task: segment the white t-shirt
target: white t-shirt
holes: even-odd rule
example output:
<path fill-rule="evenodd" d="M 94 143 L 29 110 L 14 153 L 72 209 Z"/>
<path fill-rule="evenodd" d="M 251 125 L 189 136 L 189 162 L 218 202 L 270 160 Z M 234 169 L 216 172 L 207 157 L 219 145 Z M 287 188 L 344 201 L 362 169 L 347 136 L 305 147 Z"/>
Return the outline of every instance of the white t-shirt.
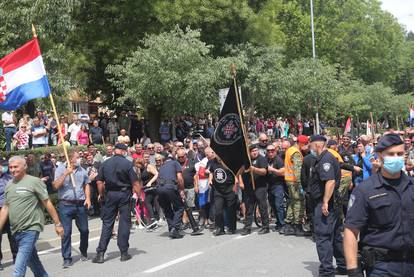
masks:
<path fill-rule="evenodd" d="M 6 127 L 15 127 L 15 124 L 14 123 L 8 124 L 5 123 L 5 121 L 9 121 L 13 122 L 13 114 L 9 112 L 4 112 L 2 115 L 3 126 Z"/>
<path fill-rule="evenodd" d="M 77 135 L 80 130 L 81 125 L 79 124 L 78 126 L 76 123 L 72 123 L 69 127 L 67 132 L 70 133 L 70 139 L 68 140 L 73 141 L 77 141 Z"/>

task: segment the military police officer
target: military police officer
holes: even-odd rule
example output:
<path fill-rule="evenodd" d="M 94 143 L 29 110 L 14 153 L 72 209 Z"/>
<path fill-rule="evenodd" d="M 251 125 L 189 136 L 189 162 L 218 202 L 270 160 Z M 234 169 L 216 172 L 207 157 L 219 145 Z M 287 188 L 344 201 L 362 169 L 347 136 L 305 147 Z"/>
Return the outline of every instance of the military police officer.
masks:
<path fill-rule="evenodd" d="M 169 157 L 160 168 L 159 171 L 158 183 L 156 192 L 158 195 L 158 200 L 160 205 L 164 212 L 167 221 L 169 232 L 169 236 L 173 239 L 182 238 L 183 236 L 180 232 L 180 228 L 185 207 L 183 200 L 185 198 L 184 189 L 184 183 L 181 165 L 175 160 Z"/>
<path fill-rule="evenodd" d="M 102 222 L 103 222 L 100 240 L 97 249 L 97 254 L 93 261 L 95 263 L 104 263 L 104 255 L 111 237 L 112 232 L 116 217 L 119 211 L 119 220 L 117 244 L 121 252 L 121 261 L 126 261 L 132 258 L 128 253 L 131 222 L 131 198 L 133 189 L 139 195 L 141 189 L 138 177 L 133 168 L 133 164 L 125 158 L 127 146 L 119 143 L 115 145 L 115 155 L 104 162 L 101 167 L 97 179 L 97 183 L 100 200 L 104 199 L 104 205 L 102 211 Z"/>
<path fill-rule="evenodd" d="M 310 146 L 311 154 L 316 156 L 316 161 L 311 170 L 311 174 L 309 184 L 309 191 L 313 204 L 313 223 L 316 246 L 320 263 L 319 270 L 319 276 L 335 276 L 335 274 L 346 274 L 345 262 L 343 254 L 342 239 L 341 230 L 342 224 L 339 218 L 339 209 L 334 203 L 336 191 L 339 186 L 341 175 L 339 162 L 326 148 L 326 138 L 320 135 L 315 135 L 310 138 Z M 333 256 L 335 256 L 337 267 L 335 271 L 332 262 Z"/>
<path fill-rule="evenodd" d="M 380 139 L 376 148 L 381 164 L 381 169 L 354 189 L 349 201 L 344 233 L 344 247 L 348 272 L 348 276 L 363 276 L 357 262 L 358 243 L 356 238 L 360 237 L 360 248 L 362 252 L 362 258 L 368 277 L 381 276 L 414 276 L 414 184 L 413 179 L 409 177 L 402 171 L 404 167 L 404 145 L 402 140 L 397 134 L 387 134 Z"/>

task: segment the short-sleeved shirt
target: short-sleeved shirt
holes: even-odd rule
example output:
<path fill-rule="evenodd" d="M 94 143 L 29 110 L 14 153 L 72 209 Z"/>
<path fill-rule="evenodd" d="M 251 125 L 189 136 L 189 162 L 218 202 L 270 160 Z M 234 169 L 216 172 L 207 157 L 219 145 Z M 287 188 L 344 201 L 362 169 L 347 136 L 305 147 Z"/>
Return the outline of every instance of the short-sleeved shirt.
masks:
<path fill-rule="evenodd" d="M 211 160 L 207 163 L 207 167 L 213 176 L 212 184 L 214 188 L 218 191 L 222 193 L 230 193 L 233 189 L 233 187 L 235 183 L 235 179 L 233 173 L 227 169 L 220 163 L 215 159 Z"/>
<path fill-rule="evenodd" d="M 268 174 L 267 176 L 269 188 L 270 188 L 273 186 L 279 185 L 283 185 L 284 183 L 284 176 L 277 176 L 276 174 L 268 172 Z M 280 169 L 284 167 L 284 163 L 282 159 L 278 156 L 274 156 L 276 157 L 272 160 L 268 159 L 268 165 L 271 166 L 276 169 Z"/>
<path fill-rule="evenodd" d="M 194 160 L 188 159 L 185 163 L 181 165 L 182 169 L 184 183 L 184 187 L 187 189 L 195 188 L 194 187 L 194 177 L 196 173 L 195 164 Z"/>
<path fill-rule="evenodd" d="M 77 136 L 79 131 L 80 131 L 81 126 L 82 125 L 73 123 L 69 126 L 68 131 L 70 134 L 70 141 L 77 141 Z"/>
<path fill-rule="evenodd" d="M 58 200 L 84 200 L 86 199 L 84 191 L 84 187 L 90 182 L 89 177 L 86 170 L 79 166 L 75 169 L 73 173 L 74 179 L 76 185 L 74 189 L 70 176 L 66 176 L 64 180 L 63 185 L 58 190 Z M 66 164 L 62 164 L 56 169 L 54 181 L 55 181 L 63 175 L 66 170 Z"/>
<path fill-rule="evenodd" d="M 408 176 L 403 173 L 399 179 L 390 180 L 385 178 L 379 173 L 375 173 L 370 177 L 354 189 L 349 201 L 347 216 L 345 222 L 345 227 L 360 230 L 360 241 L 362 245 L 376 247 L 385 248 L 393 250 L 414 250 L 414 183 L 413 178 Z"/>
<path fill-rule="evenodd" d="M 89 129 L 90 136 L 91 135 L 93 145 L 94 144 L 101 144 L 104 142 L 102 141 L 103 133 L 102 128 L 93 126 Z"/>
<path fill-rule="evenodd" d="M 259 156 L 255 159 L 251 161 L 252 165 L 253 166 L 257 168 L 264 168 L 267 170 L 268 165 L 267 160 L 265 157 L 259 154 Z M 255 173 L 253 174 L 255 183 L 255 187 L 262 187 L 267 186 L 267 174 L 265 175 L 259 175 Z M 249 184 L 251 185 L 251 178 L 245 178 L 247 179 Z M 250 173 L 247 174 L 250 176 Z"/>
<path fill-rule="evenodd" d="M 138 177 L 134 169 L 132 162 L 127 160 L 124 156 L 120 155 L 114 155 L 114 156 L 103 162 L 101 166 L 97 177 L 97 181 L 105 181 L 105 190 L 119 190 L 123 187 L 132 187 L 132 184 L 138 181 Z"/>
<path fill-rule="evenodd" d="M 160 167 L 159 172 L 159 178 L 160 180 L 177 182 L 177 174 L 178 172 L 182 172 L 182 169 L 179 163 L 175 160 L 169 159 Z"/>
<path fill-rule="evenodd" d="M 46 145 L 47 143 L 47 134 L 44 134 L 46 135 L 35 137 L 34 135 L 32 138 L 32 144 L 35 145 Z M 40 125 L 38 126 L 33 126 L 31 130 L 32 134 L 34 132 L 40 132 L 46 130 L 46 127 L 44 125 Z"/>
<path fill-rule="evenodd" d="M 40 232 L 43 230 L 44 222 L 44 217 L 42 201 L 43 201 L 49 198 L 45 184 L 38 178 L 30 175 L 25 175 L 21 180 L 17 181 L 11 180 L 6 188 L 5 199 L 5 204 L 8 205 L 9 217 L 11 228 L 13 234 L 20 231 L 26 231 L 31 230 Z"/>

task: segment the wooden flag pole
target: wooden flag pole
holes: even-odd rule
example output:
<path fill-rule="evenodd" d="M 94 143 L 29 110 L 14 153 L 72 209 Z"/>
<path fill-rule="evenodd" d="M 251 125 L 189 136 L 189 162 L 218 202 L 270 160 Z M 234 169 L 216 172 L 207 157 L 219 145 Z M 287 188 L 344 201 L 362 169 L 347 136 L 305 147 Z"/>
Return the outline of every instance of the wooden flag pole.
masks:
<path fill-rule="evenodd" d="M 241 109 L 240 96 L 238 90 L 236 79 L 236 75 L 237 73 L 235 64 L 231 64 L 231 72 L 233 79 L 233 83 L 236 95 L 237 106 L 240 117 L 242 130 L 242 134 L 244 138 L 246 150 L 250 165 L 252 165 L 251 159 L 250 156 L 250 152 L 247 143 L 247 139 L 245 127 L 243 114 Z M 250 174 L 252 182 L 253 189 L 255 189 L 255 182 L 253 172 L 249 169 Z"/>
<path fill-rule="evenodd" d="M 62 144 L 63 150 L 67 164 L 68 168 L 71 168 L 71 164 L 69 159 L 68 152 L 66 146 L 65 140 L 63 135 L 57 111 L 52 94 L 53 93 L 49 93 L 49 97 L 52 107 L 54 115 L 57 125 L 58 129 L 58 133 Z M 34 25 L 32 23 L 32 29 L 33 37 L 37 39 L 37 35 L 36 30 Z M 74 188 L 76 185 L 75 180 L 73 174 L 70 174 L 71 181 Z"/>

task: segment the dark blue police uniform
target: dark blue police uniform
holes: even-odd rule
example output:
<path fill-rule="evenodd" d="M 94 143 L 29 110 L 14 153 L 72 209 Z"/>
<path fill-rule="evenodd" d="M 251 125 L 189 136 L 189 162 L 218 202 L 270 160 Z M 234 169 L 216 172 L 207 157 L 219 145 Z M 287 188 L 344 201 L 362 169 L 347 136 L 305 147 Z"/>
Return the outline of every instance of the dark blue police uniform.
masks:
<path fill-rule="evenodd" d="M 168 225 L 169 232 L 172 238 L 176 238 L 180 236 L 179 232 L 185 207 L 180 195 L 177 180 L 177 173 L 182 172 L 182 168 L 178 162 L 172 159 L 168 159 L 160 168 L 159 171 L 157 188 L 158 200 L 160 205 L 164 212 Z"/>
<path fill-rule="evenodd" d="M 132 191 L 132 184 L 138 181 L 138 177 L 133 168 L 133 164 L 122 155 L 115 155 L 104 162 L 100 168 L 99 173 L 97 177 L 97 181 L 105 182 L 105 193 L 104 204 L 102 210 L 102 220 L 103 222 L 101 235 L 98 247 L 97 248 L 97 253 L 103 253 L 107 250 L 107 246 L 111 238 L 112 232 L 116 217 L 119 211 L 119 220 L 117 244 L 122 254 L 123 253 L 127 253 L 129 246 L 129 240 L 131 224 L 131 208 L 130 210 Z"/>
<path fill-rule="evenodd" d="M 319 276 L 335 276 L 335 270 L 332 263 L 333 257 L 335 257 L 338 271 L 346 271 L 345 261 L 343 251 L 343 239 L 341 234 L 342 224 L 339 218 L 339 210 L 334 205 L 335 190 L 328 204 L 328 209 L 329 213 L 326 217 L 322 212 L 323 198 L 325 191 L 325 185 L 328 180 L 335 180 L 336 189 L 339 185 L 341 175 L 339 162 L 331 153 L 326 150 L 318 156 L 314 165 L 312 166 L 311 171 L 309 192 L 313 203 L 313 221 L 315 238 L 318 255 L 320 261 Z"/>
<path fill-rule="evenodd" d="M 368 261 L 371 258 L 372 265 L 368 265 L 367 273 L 369 277 L 378 276 L 414 276 L 414 180 L 403 173 L 399 179 L 387 179 L 383 177 L 381 173 L 376 173 L 362 183 L 354 189 L 349 201 L 348 207 L 348 211 L 345 223 L 345 228 L 360 230 L 360 244 L 364 258 Z"/>

